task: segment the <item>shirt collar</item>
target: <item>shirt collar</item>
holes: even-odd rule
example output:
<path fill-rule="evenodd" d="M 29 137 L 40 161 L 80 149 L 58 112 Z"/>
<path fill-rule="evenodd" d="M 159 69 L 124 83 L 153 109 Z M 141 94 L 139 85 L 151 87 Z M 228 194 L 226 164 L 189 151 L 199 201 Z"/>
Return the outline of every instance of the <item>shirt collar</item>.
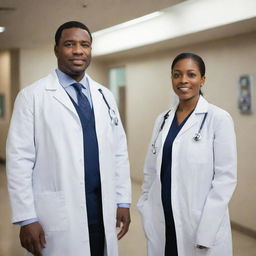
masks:
<path fill-rule="evenodd" d="M 58 69 L 57 69 L 55 70 L 60 84 L 61 84 L 64 89 L 65 89 L 70 86 L 74 83 L 76 83 L 78 82 L 65 73 Z M 88 85 L 89 83 L 87 78 L 85 74 L 84 77 L 82 79 L 79 83 L 82 84 L 85 89 L 88 89 Z"/>

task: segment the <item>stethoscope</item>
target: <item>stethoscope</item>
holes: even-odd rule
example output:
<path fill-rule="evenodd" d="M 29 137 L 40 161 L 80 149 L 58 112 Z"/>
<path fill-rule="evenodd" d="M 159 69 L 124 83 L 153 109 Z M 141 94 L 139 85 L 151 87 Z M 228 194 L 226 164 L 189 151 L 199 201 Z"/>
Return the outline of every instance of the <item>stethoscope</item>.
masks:
<path fill-rule="evenodd" d="M 204 117 L 201 123 L 200 127 L 198 131 L 194 136 L 194 138 L 193 136 L 194 141 L 198 142 L 201 138 L 201 131 L 205 122 L 206 118 L 208 113 L 204 113 Z"/>
<path fill-rule="evenodd" d="M 98 90 L 101 94 L 106 105 L 108 109 L 109 116 L 111 121 L 111 125 L 112 124 L 116 126 L 118 126 L 118 119 L 116 114 L 114 110 L 114 109 L 111 108 L 106 99 L 103 93 L 102 89 L 98 89 Z"/>
<path fill-rule="evenodd" d="M 165 124 L 165 123 L 169 116 L 169 114 L 171 110 L 170 110 L 164 115 L 163 120 L 160 127 L 154 140 L 152 146 L 152 153 L 155 154 L 156 154 L 157 150 L 156 149 L 156 142 L 159 136 L 159 135 L 161 132 Z"/>
<path fill-rule="evenodd" d="M 163 120 L 160 127 L 154 140 L 152 146 L 152 153 L 155 154 L 156 154 L 157 151 L 156 146 L 156 142 L 165 124 L 165 123 L 169 116 L 169 114 L 171 110 L 170 110 L 164 115 Z M 197 142 L 201 139 L 201 131 L 203 127 L 208 113 L 204 113 L 204 117 L 199 128 L 198 132 L 194 135 L 193 139 L 196 143 Z"/>

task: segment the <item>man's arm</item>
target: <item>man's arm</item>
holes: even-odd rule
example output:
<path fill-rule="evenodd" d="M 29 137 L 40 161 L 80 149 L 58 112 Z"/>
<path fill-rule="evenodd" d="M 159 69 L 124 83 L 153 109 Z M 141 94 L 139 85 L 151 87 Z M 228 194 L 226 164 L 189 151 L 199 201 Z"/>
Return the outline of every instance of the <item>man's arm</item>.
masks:
<path fill-rule="evenodd" d="M 34 128 L 34 117 L 32 103 L 31 105 L 32 100 L 28 101 L 23 90 L 18 95 L 15 103 L 12 117 L 8 134 L 6 149 L 7 163 L 7 168 L 8 188 L 10 197 L 12 212 L 12 222 L 18 224 L 23 224 L 20 230 L 20 237 L 21 245 L 36 256 L 41 256 L 41 250 L 45 245 L 45 239 L 43 230 L 40 224 L 31 220 L 37 217 L 35 211 L 32 184 L 32 175 L 35 159 Z"/>
<path fill-rule="evenodd" d="M 118 126 L 115 127 L 115 135 L 114 137 L 115 141 L 114 146 L 115 144 L 115 163 L 116 171 L 115 169 L 116 185 L 117 203 L 116 222 L 116 226 L 119 231 L 117 235 L 118 239 L 120 239 L 128 232 L 129 226 L 131 221 L 130 216 L 131 192 L 130 168 L 128 156 L 127 144 L 126 137 L 121 121 L 119 113 L 114 99 L 111 94 L 112 99 L 111 100 L 116 113 L 119 120 Z"/>

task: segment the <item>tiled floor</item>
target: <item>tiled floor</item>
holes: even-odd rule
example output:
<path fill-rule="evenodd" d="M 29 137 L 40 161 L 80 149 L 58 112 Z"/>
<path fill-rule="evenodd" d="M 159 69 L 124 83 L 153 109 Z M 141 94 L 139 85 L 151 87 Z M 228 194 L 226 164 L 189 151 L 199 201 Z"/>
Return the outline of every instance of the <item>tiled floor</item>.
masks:
<path fill-rule="evenodd" d="M 0 256 L 22 256 L 23 252 L 19 244 L 19 228 L 15 226 L 10 224 L 10 208 L 7 195 L 6 180 L 5 170 L 3 165 L 0 165 Z M 120 242 L 120 256 L 146 256 L 146 243 L 141 225 L 140 218 L 139 214 L 136 209 L 136 203 L 138 199 L 140 192 L 140 186 L 134 182 L 133 187 L 133 200 L 134 204 L 131 210 L 132 221 L 129 232 Z M 233 230 L 234 256 L 256 256 L 256 240 L 243 234 Z"/>

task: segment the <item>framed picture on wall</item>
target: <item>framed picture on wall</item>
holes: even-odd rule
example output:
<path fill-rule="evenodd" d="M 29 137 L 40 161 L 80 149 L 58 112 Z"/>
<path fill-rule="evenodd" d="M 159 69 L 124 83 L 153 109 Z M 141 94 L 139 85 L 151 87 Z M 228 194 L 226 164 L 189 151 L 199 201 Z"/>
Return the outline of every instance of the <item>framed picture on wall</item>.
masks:
<path fill-rule="evenodd" d="M 4 117 L 5 109 L 5 101 L 4 94 L 0 94 L 0 118 L 3 118 Z"/>

